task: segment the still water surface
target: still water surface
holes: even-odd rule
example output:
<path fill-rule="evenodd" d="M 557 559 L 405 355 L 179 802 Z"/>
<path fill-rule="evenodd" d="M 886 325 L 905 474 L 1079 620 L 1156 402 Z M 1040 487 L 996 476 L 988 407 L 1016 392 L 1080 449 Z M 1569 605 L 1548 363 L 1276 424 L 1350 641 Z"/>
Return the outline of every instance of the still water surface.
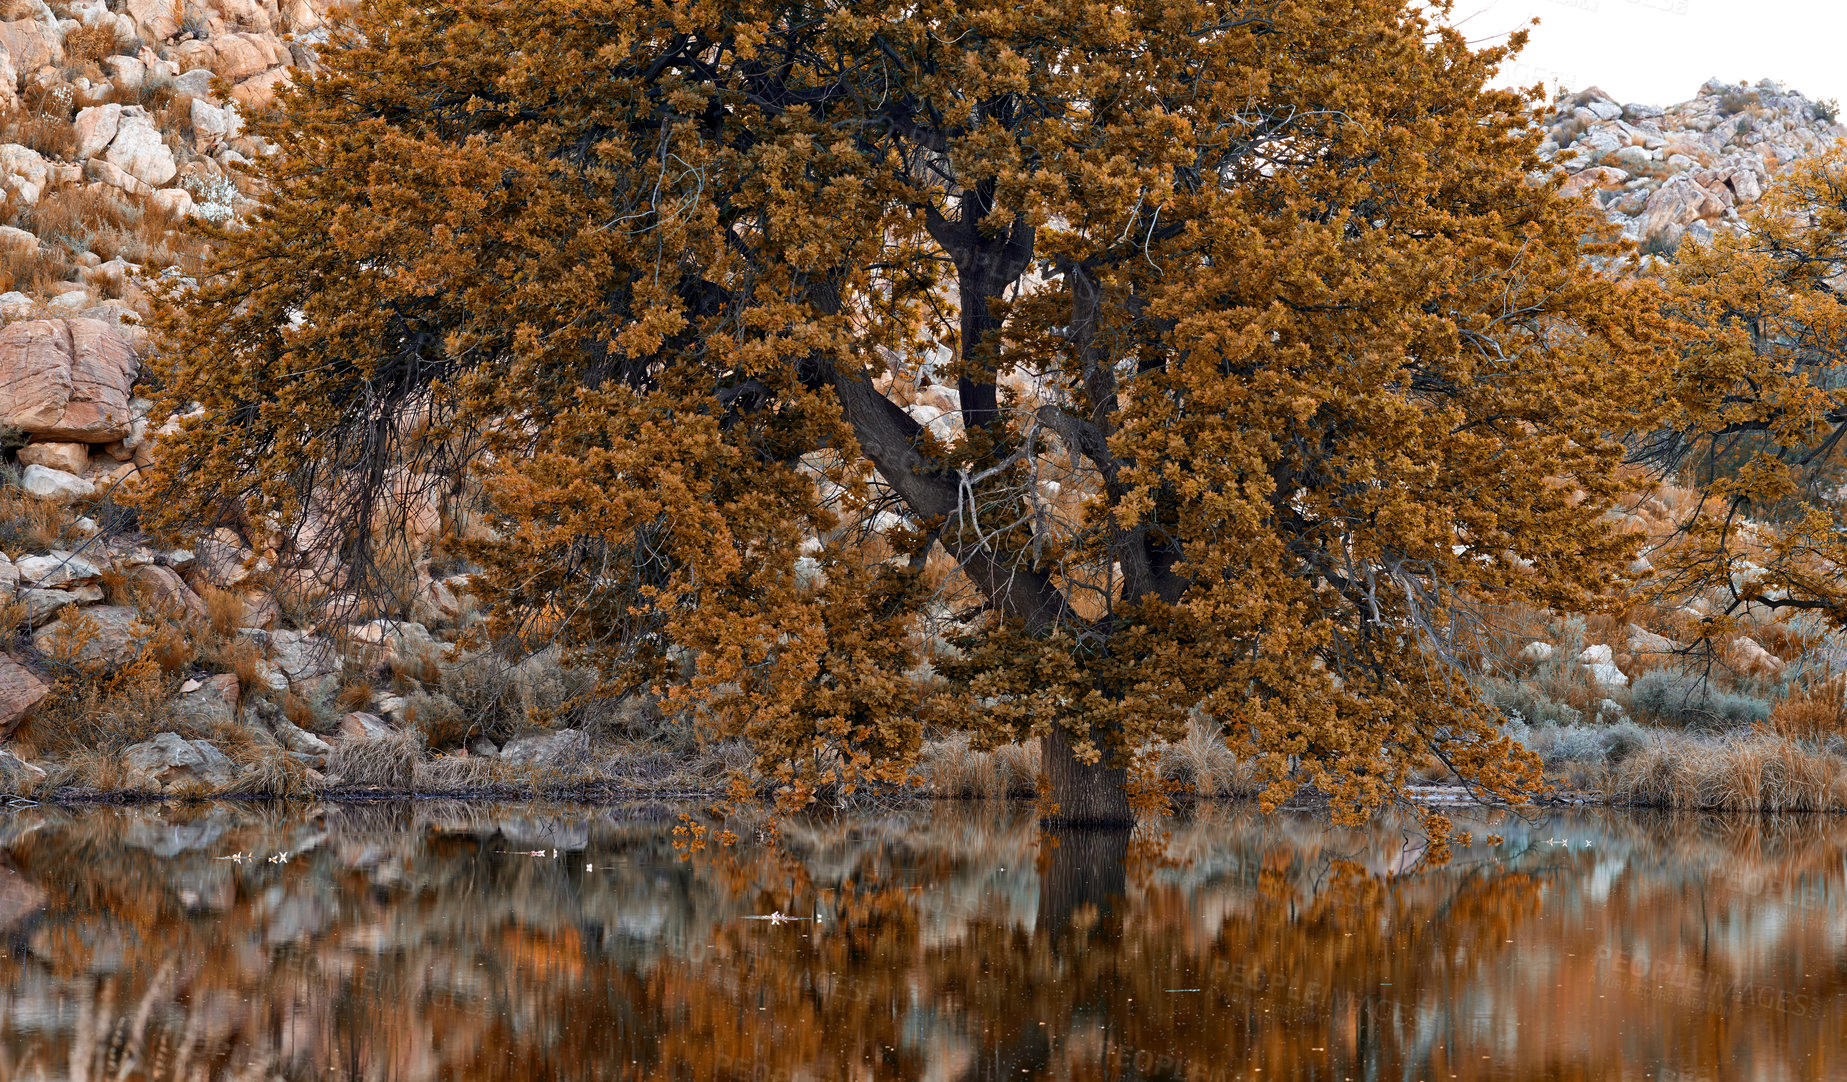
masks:
<path fill-rule="evenodd" d="M 1464 849 L 1446 868 L 1419 868 L 1402 829 L 1338 830 L 1317 819 L 1216 811 L 1135 836 L 1042 836 L 1030 819 L 996 807 L 935 806 L 787 823 L 780 841 L 686 855 L 674 849 L 674 809 L 438 805 L 327 807 L 310 813 L 243 807 L 0 810 L 0 1079 L 763 1079 L 1847 1079 L 1847 821 L 1572 812 L 1489 824 L 1506 842 Z"/>

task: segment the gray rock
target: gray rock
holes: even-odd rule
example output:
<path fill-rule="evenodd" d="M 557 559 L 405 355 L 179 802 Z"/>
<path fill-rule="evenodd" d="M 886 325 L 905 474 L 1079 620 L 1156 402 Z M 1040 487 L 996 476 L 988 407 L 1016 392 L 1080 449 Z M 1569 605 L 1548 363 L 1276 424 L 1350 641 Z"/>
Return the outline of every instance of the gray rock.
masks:
<path fill-rule="evenodd" d="M 19 592 L 18 599 L 26 608 L 29 623 L 35 628 L 44 626 L 59 615 L 65 607 L 72 605 L 91 605 L 102 601 L 105 595 L 99 586 L 86 585 L 67 589 L 24 589 Z"/>
<path fill-rule="evenodd" d="M 285 718 L 280 718 L 272 723 L 272 729 L 282 745 L 293 751 L 318 756 L 324 756 L 332 750 L 331 744 L 302 728 Z"/>
<path fill-rule="evenodd" d="M 34 632 L 33 641 L 40 653 L 61 662 L 87 667 L 120 666 L 128 664 L 138 656 L 148 630 L 139 620 L 134 610 L 119 606 L 96 606 L 62 617 Z"/>
<path fill-rule="evenodd" d="M 123 752 L 123 763 L 130 773 L 152 781 L 167 789 L 186 781 L 201 781 L 214 786 L 227 785 L 235 776 L 235 769 L 230 759 L 208 741 L 197 739 L 189 740 L 174 732 L 163 732 L 150 741 L 131 746 Z"/>
<path fill-rule="evenodd" d="M 518 765 L 532 765 L 546 767 L 565 766 L 589 753 L 589 741 L 587 735 L 575 729 L 564 729 L 514 738 L 507 742 L 500 751 L 502 760 Z"/>
<path fill-rule="evenodd" d="M 235 675 L 224 674 L 199 683 L 189 681 L 180 694 L 168 704 L 167 713 L 170 723 L 196 731 L 207 731 L 236 720 L 236 706 L 240 693 L 239 679 Z"/>
<path fill-rule="evenodd" d="M 67 551 L 51 550 L 48 554 L 23 557 L 14 563 L 23 584 L 43 588 L 63 587 L 94 582 L 102 577 L 102 569 L 88 559 Z"/>

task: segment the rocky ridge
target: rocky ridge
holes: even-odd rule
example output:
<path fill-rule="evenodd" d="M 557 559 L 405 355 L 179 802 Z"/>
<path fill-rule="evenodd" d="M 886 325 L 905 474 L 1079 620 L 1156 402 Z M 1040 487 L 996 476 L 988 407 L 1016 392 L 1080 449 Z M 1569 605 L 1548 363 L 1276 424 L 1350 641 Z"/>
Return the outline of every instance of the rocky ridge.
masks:
<path fill-rule="evenodd" d="M 1622 234 L 1654 255 L 1672 252 L 1683 239 L 1709 240 L 1716 231 L 1739 228 L 1744 215 L 1762 200 L 1775 175 L 1789 164 L 1831 150 L 1847 133 L 1847 126 L 1837 122 L 1835 103 L 1812 100 L 1768 78 L 1754 85 L 1730 84 L 1713 78 L 1692 99 L 1666 107 L 1618 102 L 1595 86 L 1563 98 L 1539 122 L 1547 133 L 1538 154 L 1565 178 L 1563 191 L 1595 200 Z"/>

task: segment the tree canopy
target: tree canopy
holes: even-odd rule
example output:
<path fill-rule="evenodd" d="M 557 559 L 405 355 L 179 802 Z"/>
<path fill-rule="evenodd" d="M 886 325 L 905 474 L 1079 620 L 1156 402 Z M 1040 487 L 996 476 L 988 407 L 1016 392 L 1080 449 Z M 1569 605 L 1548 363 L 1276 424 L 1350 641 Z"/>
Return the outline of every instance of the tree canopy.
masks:
<path fill-rule="evenodd" d="M 539 0 L 379 1 L 356 13 L 261 131 L 279 143 L 263 215 L 220 243 L 211 275 L 169 299 L 158 376 L 172 405 L 202 405 L 165 451 L 155 525 L 229 519 L 310 539 L 350 588 L 376 556 L 382 507 L 409 483 L 484 488 L 488 522 L 467 548 L 499 637 L 557 637 L 602 663 L 612 690 L 651 686 L 753 744 L 790 799 L 905 776 L 927 725 L 964 727 L 990 743 L 1039 735 L 1052 797 L 1069 820 L 1123 818 L 1128 767 L 1147 744 L 1205 716 L 1272 778 L 1271 803 L 1310 783 L 1351 814 L 1378 806 L 1428 754 L 1494 793 L 1536 784 L 1538 771 L 1468 686 L 1480 599 L 1581 607 L 1619 581 L 1635 547 L 1599 518 L 1618 496 L 1623 432 L 1656 334 L 1653 310 L 1589 265 L 1591 222 L 1537 173 L 1529 94 L 1487 87 L 1520 42 L 1475 50 L 1432 9 L 1402 0 L 995 2 Z M 939 643 L 931 672 L 915 670 L 919 638 Z"/>
<path fill-rule="evenodd" d="M 1660 573 L 1655 588 L 1679 600 L 1716 590 L 1721 602 L 1700 621 L 1705 642 L 1724 644 L 1747 625 L 1779 610 L 1811 613 L 1835 629 L 1847 624 L 1847 599 L 1837 569 L 1847 563 L 1847 505 L 1840 499 L 1847 476 L 1841 444 L 1847 433 L 1847 316 L 1840 289 L 1847 266 L 1847 158 L 1839 150 L 1786 168 L 1761 210 L 1748 218 L 1742 231 L 1720 237 L 1710 246 L 1686 245 L 1665 275 L 1673 345 L 1654 399 L 1660 425 L 1637 443 L 1637 456 L 1699 494 L 1652 559 Z"/>

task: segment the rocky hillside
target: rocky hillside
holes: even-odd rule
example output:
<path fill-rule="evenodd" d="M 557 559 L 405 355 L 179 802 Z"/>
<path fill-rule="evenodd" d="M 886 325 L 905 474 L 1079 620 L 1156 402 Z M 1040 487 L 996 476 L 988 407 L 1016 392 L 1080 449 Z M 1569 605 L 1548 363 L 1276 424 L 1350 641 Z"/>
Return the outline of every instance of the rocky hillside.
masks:
<path fill-rule="evenodd" d="M 201 246 L 176 228 L 186 216 L 226 222 L 247 209 L 254 182 L 236 167 L 274 149 L 243 131 L 245 118 L 269 108 L 293 67 L 313 63 L 313 46 L 325 37 L 326 0 L 0 0 L 0 315 L 14 319 L 41 313 L 88 314 L 115 324 L 138 307 L 143 279 L 196 264 Z"/>
<path fill-rule="evenodd" d="M 1548 134 L 1540 155 L 1567 174 L 1566 190 L 1596 199 L 1623 234 L 1656 255 L 1672 251 L 1685 236 L 1703 240 L 1736 224 L 1763 195 L 1777 172 L 1791 162 L 1826 151 L 1847 133 L 1847 126 L 1836 122 L 1835 103 L 1814 101 L 1769 79 L 1754 85 L 1727 84 L 1715 79 L 1707 82 L 1693 99 L 1666 107 L 1619 103 L 1595 86 L 1560 100 L 1554 113 L 1541 119 Z"/>

